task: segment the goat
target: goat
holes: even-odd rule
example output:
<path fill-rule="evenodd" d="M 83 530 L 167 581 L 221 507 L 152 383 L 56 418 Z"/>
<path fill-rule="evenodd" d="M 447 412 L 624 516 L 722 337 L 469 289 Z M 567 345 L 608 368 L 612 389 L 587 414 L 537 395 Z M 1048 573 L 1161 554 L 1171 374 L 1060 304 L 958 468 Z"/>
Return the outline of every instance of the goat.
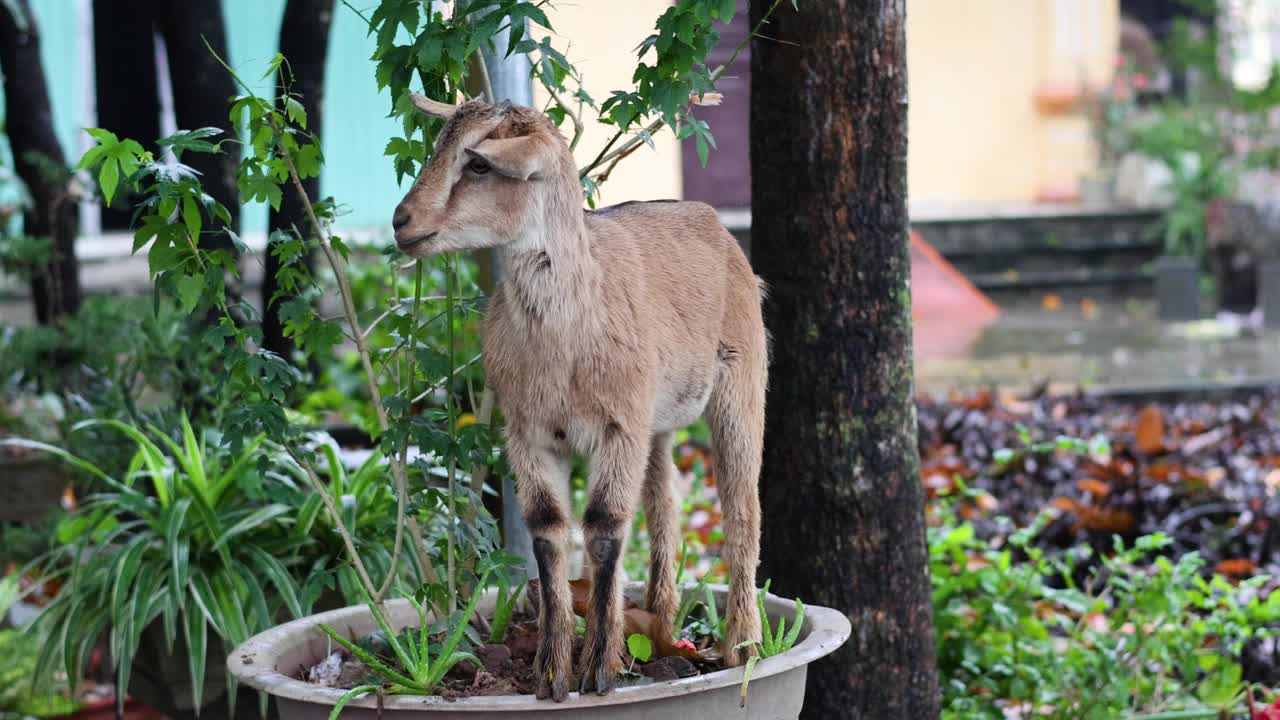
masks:
<path fill-rule="evenodd" d="M 726 537 L 722 555 L 732 572 L 721 651 L 728 665 L 742 664 L 751 651 L 738 644 L 761 637 L 754 593 L 760 529 L 758 481 L 762 452 L 768 349 L 761 313 L 762 287 L 742 251 L 709 206 L 689 201 L 633 202 L 587 212 L 573 156 L 555 124 L 536 109 L 472 100 L 456 107 L 414 94 L 417 109 L 446 120 L 432 157 L 396 210 L 392 222 L 399 250 L 414 257 L 494 247 L 506 273 L 490 299 L 483 337 L 484 366 L 505 417 L 505 444 L 540 576 L 539 644 L 534 664 L 537 697 L 564 701 L 569 691 L 574 624 L 567 573 L 568 512 L 555 488 L 568 481 L 573 451 L 590 457 L 588 500 L 583 519 L 587 565 L 593 584 L 580 668 L 580 693 L 612 691 L 623 659 L 620 557 L 638 502 L 643 504 L 651 537 L 651 565 L 645 603 L 670 633 L 679 600 L 675 581 L 678 522 L 674 491 L 673 434 L 705 413 L 712 437 L 714 468 Z"/>

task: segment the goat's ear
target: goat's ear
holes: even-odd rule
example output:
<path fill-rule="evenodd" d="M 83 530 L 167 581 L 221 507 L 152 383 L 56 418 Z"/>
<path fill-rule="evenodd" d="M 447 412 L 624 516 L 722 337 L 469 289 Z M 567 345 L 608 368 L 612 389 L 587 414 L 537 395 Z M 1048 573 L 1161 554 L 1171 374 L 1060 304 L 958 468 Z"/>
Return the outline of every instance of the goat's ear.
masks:
<path fill-rule="evenodd" d="M 528 135 L 512 138 L 486 139 L 466 151 L 471 157 L 480 159 L 486 162 L 499 174 L 521 180 L 528 180 L 540 174 L 548 165 L 548 147 L 544 140 L 536 135 Z"/>
<path fill-rule="evenodd" d="M 448 120 L 457 112 L 457 106 L 431 99 L 415 92 L 410 92 L 410 99 L 413 105 L 420 111 L 428 115 Z"/>

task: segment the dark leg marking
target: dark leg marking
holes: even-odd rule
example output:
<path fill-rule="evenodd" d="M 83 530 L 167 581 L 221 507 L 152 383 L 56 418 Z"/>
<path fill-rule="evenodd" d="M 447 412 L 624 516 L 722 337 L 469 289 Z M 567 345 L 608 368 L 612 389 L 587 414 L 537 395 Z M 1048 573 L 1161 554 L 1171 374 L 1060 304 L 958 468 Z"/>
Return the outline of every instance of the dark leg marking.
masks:
<path fill-rule="evenodd" d="M 540 531 L 548 528 L 565 525 L 565 519 L 554 496 L 549 493 L 540 493 L 536 496 L 531 498 L 530 507 L 526 508 L 524 515 L 526 523 L 531 533 L 536 534 Z M 541 542 L 547 542 L 544 538 Z"/>
<path fill-rule="evenodd" d="M 561 560 L 554 544 L 544 538 L 535 538 L 532 543 L 535 559 L 538 568 L 541 601 L 539 627 L 540 634 L 539 643 L 535 658 L 534 669 L 537 682 L 535 695 L 541 700 L 551 696 L 557 703 L 567 699 L 567 677 L 556 677 L 548 681 L 546 677 L 548 665 L 555 654 L 553 643 L 557 633 L 562 633 L 566 629 L 555 624 L 554 618 L 559 617 L 562 611 L 551 585 L 553 565 L 558 565 Z"/>
<path fill-rule="evenodd" d="M 610 512 L 599 499 L 592 499 L 584 510 L 583 521 L 583 528 L 593 530 L 603 535 L 617 535 L 623 526 L 625 519 L 618 517 Z M 595 560 L 594 550 L 591 558 Z M 600 542 L 602 538 L 594 542 Z"/>
<path fill-rule="evenodd" d="M 586 693 L 594 690 L 601 695 L 607 694 L 614 688 L 614 679 L 611 675 L 610 663 L 607 657 L 610 635 L 617 630 L 609 621 L 608 610 L 614 594 L 614 578 L 621 545 L 620 539 L 604 537 L 591 540 L 588 549 L 595 570 L 591 610 L 594 632 L 591 638 L 592 646 L 587 649 L 587 657 L 592 660 L 584 667 L 579 692 Z"/>

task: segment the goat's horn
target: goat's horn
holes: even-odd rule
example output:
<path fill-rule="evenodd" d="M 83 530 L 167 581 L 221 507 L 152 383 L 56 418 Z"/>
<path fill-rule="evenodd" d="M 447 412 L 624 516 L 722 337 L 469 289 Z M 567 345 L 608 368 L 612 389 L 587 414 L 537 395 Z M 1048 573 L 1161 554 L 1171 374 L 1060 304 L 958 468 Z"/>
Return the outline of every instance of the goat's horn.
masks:
<path fill-rule="evenodd" d="M 412 103 L 418 110 L 428 115 L 445 119 L 451 118 L 457 110 L 457 106 L 431 99 L 415 92 L 410 92 L 410 98 Z"/>

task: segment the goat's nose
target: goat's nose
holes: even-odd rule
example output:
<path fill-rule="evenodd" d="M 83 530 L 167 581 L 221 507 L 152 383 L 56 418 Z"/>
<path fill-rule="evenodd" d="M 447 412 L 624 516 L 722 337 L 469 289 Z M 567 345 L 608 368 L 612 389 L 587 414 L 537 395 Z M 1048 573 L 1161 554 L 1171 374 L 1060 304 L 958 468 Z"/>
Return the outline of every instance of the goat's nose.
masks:
<path fill-rule="evenodd" d="M 398 206 L 393 216 L 392 222 L 393 230 L 397 232 L 410 222 L 410 214 L 408 210 L 402 206 Z"/>

